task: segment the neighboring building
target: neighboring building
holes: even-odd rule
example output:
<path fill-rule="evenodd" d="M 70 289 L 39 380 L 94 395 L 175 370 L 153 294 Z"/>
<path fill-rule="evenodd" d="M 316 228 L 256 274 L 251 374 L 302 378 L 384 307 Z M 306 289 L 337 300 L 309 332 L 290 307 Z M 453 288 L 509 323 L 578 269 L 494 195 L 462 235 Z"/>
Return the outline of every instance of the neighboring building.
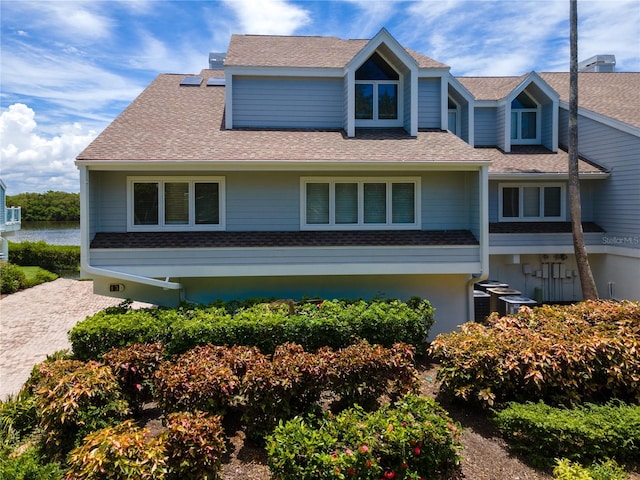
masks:
<path fill-rule="evenodd" d="M 3 237 L 3 233 L 20 230 L 21 226 L 21 207 L 13 207 L 7 208 L 6 203 L 6 185 L 0 178 L 0 262 L 9 262 L 8 244 L 7 239 Z"/>
<path fill-rule="evenodd" d="M 454 78 L 444 64 L 404 48 L 384 28 L 371 40 L 343 40 L 328 37 L 232 36 L 223 67 L 205 70 L 198 75 L 161 75 L 76 158 L 81 177 L 82 266 L 98 293 L 164 304 L 251 296 L 302 297 L 424 297 L 436 306 L 436 334 L 473 318 L 473 282 L 498 276 L 530 296 L 539 293 L 544 301 L 580 299 L 580 286 L 576 285 L 567 202 L 566 95 L 567 74 L 532 74 L 503 78 Z M 621 214 L 621 224 L 613 221 L 620 186 L 614 180 L 619 163 L 624 163 L 639 185 L 640 122 L 637 95 L 629 95 L 640 86 L 640 74 L 593 74 L 595 104 L 611 109 L 625 101 L 606 98 L 618 95 L 630 103 L 612 117 L 585 102 L 580 114 L 582 127 L 597 117 L 611 135 L 628 135 L 627 151 L 606 156 L 618 143 L 608 144 L 607 132 L 601 134 L 601 153 L 586 147 L 580 161 L 586 238 L 589 252 L 596 254 L 595 273 L 599 283 L 616 282 L 616 294 L 640 299 L 637 281 L 626 294 L 624 273 L 608 266 L 609 258 L 623 258 L 629 268 L 640 267 L 640 245 L 607 245 L 609 230 L 638 236 L 638 201 Z M 619 89 L 608 89 L 599 75 L 624 75 Z M 562 282 L 545 283 L 546 270 L 564 275 Z M 590 95 L 585 86 L 581 99 Z"/>

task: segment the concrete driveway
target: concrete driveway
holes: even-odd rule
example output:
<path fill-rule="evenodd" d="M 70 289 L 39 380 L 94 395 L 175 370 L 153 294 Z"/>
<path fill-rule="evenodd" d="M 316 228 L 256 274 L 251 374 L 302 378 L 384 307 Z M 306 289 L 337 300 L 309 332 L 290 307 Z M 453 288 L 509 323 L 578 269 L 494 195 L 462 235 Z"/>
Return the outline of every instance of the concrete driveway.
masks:
<path fill-rule="evenodd" d="M 7 395 L 17 393 L 30 374 L 32 367 L 45 359 L 47 355 L 62 349 L 71 348 L 66 334 L 78 322 L 107 307 L 118 305 L 123 300 L 94 294 L 92 281 L 80 281 L 60 278 L 4 297 L 0 301 L 0 399 L 5 399 Z M 139 308 L 151 305 L 136 302 L 133 306 Z"/>

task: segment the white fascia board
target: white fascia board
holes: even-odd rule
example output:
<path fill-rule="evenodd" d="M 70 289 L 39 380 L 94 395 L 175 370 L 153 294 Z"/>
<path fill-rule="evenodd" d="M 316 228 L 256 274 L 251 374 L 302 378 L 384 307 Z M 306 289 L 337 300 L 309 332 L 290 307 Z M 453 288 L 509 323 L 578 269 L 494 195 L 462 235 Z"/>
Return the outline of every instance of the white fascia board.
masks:
<path fill-rule="evenodd" d="M 551 255 L 556 254 L 564 254 L 571 255 L 575 254 L 573 245 L 542 245 L 498 246 L 493 246 L 489 245 L 489 255 L 512 255 L 519 254 L 523 255 L 532 254 L 547 254 Z M 606 245 L 586 245 L 587 253 L 592 254 L 598 254 L 609 253 Z M 511 234 L 499 234 L 501 235 L 513 235 Z M 571 235 L 570 232 L 564 235 Z M 498 235 L 498 234 L 491 234 L 491 236 Z"/>
<path fill-rule="evenodd" d="M 340 263 L 310 264 L 283 264 L 221 265 L 202 265 L 145 267 L 137 268 L 136 274 L 125 273 L 130 267 L 110 266 L 110 270 L 123 276 L 130 275 L 137 277 L 155 276 L 159 271 L 166 272 L 173 278 L 206 277 L 252 277 L 336 275 L 406 275 L 423 274 L 471 274 L 480 270 L 480 262 L 450 263 L 421 263 L 417 262 L 407 263 L 354 263 L 342 262 Z"/>
<path fill-rule="evenodd" d="M 608 116 L 591 111 L 579 106 L 578 111 L 579 116 L 582 116 L 598 122 L 634 136 L 640 137 L 640 128 L 612 118 Z M 564 101 L 559 101 L 559 107 L 568 110 L 569 108 L 569 103 Z"/>
<path fill-rule="evenodd" d="M 225 75 L 244 76 L 262 76 L 285 77 L 335 77 L 342 78 L 344 75 L 344 68 L 303 67 L 230 67 L 225 69 Z"/>
<path fill-rule="evenodd" d="M 168 172 L 183 172 L 207 170 L 226 171 L 330 171 L 341 170 L 364 171 L 414 170 L 467 171 L 478 170 L 479 167 L 491 165 L 492 161 L 446 161 L 442 162 L 406 161 L 377 162 L 311 161 L 242 161 L 231 160 L 227 161 L 161 161 L 157 162 L 115 161 L 98 162 L 94 161 L 75 161 L 78 166 L 85 167 L 89 170 L 110 171 L 147 171 L 152 170 Z"/>
<path fill-rule="evenodd" d="M 489 173 L 489 180 L 496 180 L 507 181 L 505 180 L 521 181 L 538 180 L 536 181 L 557 180 L 568 180 L 568 172 L 544 173 L 529 173 L 531 172 L 515 173 L 510 172 L 508 173 Z M 607 179 L 611 174 L 607 172 L 600 172 L 598 173 L 580 173 L 578 177 L 582 180 L 593 179 Z"/>

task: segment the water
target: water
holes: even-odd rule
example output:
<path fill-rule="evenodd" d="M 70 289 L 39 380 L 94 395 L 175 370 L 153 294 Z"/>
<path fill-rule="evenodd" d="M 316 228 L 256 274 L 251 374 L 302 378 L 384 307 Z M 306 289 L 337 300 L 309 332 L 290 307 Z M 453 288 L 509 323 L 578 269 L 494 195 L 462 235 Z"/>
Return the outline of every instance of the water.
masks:
<path fill-rule="evenodd" d="M 80 229 L 79 222 L 23 222 L 20 230 L 12 232 L 6 232 L 3 234 L 8 241 L 15 242 L 30 241 L 34 242 L 42 240 L 51 245 L 71 245 L 80 246 Z"/>

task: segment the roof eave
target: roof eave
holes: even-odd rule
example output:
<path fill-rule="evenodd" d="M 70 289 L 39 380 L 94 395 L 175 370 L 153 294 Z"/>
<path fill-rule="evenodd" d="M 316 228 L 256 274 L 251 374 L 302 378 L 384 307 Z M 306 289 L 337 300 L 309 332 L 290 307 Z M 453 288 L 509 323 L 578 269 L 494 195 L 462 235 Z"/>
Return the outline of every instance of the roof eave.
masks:
<path fill-rule="evenodd" d="M 546 180 L 568 180 L 568 172 L 489 172 L 489 180 L 507 180 L 511 181 Z M 579 180 L 598 179 L 605 179 L 609 177 L 611 173 L 605 172 L 583 172 L 579 174 Z"/>

